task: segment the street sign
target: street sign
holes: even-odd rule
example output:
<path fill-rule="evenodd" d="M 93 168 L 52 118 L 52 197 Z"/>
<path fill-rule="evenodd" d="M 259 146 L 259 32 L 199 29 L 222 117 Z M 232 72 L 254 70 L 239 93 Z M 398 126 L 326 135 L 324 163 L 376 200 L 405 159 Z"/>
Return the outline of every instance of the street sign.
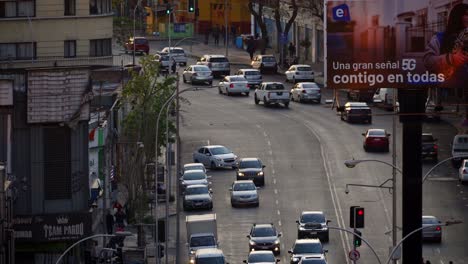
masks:
<path fill-rule="evenodd" d="M 360 258 L 360 254 L 359 251 L 358 251 L 354 249 L 350 251 L 349 254 L 349 258 L 354 261 L 356 261 Z"/>

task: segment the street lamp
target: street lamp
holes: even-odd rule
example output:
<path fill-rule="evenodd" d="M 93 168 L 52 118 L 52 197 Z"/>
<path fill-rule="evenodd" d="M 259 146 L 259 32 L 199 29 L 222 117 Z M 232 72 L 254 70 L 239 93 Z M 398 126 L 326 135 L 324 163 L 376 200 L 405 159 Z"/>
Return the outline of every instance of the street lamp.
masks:
<path fill-rule="evenodd" d="M 130 236 L 134 235 L 130 232 L 128 231 L 119 231 L 112 234 L 97 234 L 90 236 L 84 238 L 76 242 L 70 246 L 60 255 L 55 264 L 59 264 L 64 256 L 73 248 L 77 245 L 83 242 L 94 238 L 103 237 L 117 237 L 115 236 L 124 237 Z"/>

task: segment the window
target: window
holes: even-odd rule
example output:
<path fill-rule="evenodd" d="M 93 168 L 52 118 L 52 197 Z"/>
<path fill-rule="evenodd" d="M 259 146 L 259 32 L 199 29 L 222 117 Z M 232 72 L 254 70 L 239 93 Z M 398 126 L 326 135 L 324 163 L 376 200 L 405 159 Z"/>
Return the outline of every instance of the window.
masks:
<path fill-rule="evenodd" d="M 34 58 L 36 54 L 35 49 L 36 51 L 36 43 L 32 43 L 28 42 L 26 43 L 0 43 L 0 60 L 23 60 L 30 59 Z"/>
<path fill-rule="evenodd" d="M 76 57 L 76 40 L 66 40 L 68 41 L 64 41 L 64 57 L 67 58 Z"/>
<path fill-rule="evenodd" d="M 72 16 L 76 15 L 76 0 L 64 0 L 64 15 L 67 16 Z"/>
<path fill-rule="evenodd" d="M 106 56 L 110 56 L 112 55 L 111 44 L 111 40 L 113 39 L 99 39 L 95 40 L 90 40 L 90 56 L 93 57 Z"/>
<path fill-rule="evenodd" d="M 43 145 L 44 153 L 44 195 L 46 200 L 50 200 L 69 199 L 71 196 L 71 155 L 70 128 L 66 127 L 53 127 L 44 129 L 44 141 Z"/>
<path fill-rule="evenodd" d="M 93 15 L 106 14 L 111 13 L 111 0 L 90 0 L 90 14 Z"/>
<path fill-rule="evenodd" d="M 35 1 L 33 0 L 17 0 L 3 1 L 4 0 L 0 1 L 0 18 L 21 17 L 30 17 L 35 16 Z"/>

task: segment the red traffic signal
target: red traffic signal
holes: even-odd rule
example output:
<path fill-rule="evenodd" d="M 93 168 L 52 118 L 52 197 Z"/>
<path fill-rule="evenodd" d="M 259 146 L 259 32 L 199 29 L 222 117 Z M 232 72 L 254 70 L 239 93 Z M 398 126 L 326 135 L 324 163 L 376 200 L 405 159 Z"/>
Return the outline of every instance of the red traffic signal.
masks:
<path fill-rule="evenodd" d="M 350 209 L 350 227 L 353 228 L 364 228 L 364 222 L 365 212 L 363 207 L 357 206 L 351 206 Z"/>

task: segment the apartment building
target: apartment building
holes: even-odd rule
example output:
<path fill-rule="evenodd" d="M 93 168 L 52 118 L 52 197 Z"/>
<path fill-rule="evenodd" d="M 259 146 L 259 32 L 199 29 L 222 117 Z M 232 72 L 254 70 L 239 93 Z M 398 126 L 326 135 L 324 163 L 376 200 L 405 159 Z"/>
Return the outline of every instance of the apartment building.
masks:
<path fill-rule="evenodd" d="M 88 179 L 89 173 L 88 138 L 89 104 L 93 97 L 91 75 L 92 69 L 112 66 L 112 0 L 0 0 L 0 162 L 4 162 L 7 180 L 12 182 L 11 187 L 13 206 L 12 233 L 9 237 L 14 237 L 16 254 L 8 257 L 8 263 L 54 263 L 60 254 L 75 241 L 92 234 L 92 221 L 88 205 L 89 196 Z M 85 259 L 85 243 L 71 251 L 65 258 L 65 263 L 77 263 Z"/>

